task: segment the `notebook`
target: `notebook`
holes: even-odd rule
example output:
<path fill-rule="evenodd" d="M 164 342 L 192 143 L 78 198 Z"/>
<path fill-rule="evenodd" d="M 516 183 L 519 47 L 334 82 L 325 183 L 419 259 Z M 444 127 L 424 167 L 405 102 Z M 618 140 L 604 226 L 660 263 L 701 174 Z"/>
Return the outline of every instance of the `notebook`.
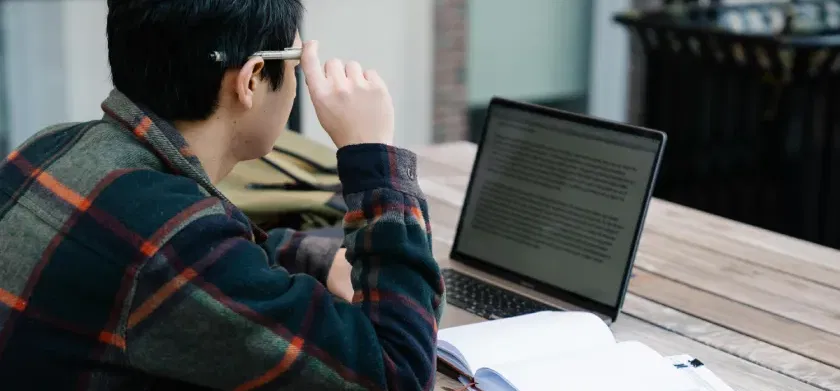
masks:
<path fill-rule="evenodd" d="M 438 365 L 457 373 L 461 383 L 485 391 L 533 391 L 551 389 L 587 391 L 732 391 L 690 355 L 684 355 L 666 358 L 644 344 L 635 341 L 617 342 L 608 326 L 596 315 L 586 312 L 545 311 L 520 316 L 443 329 L 438 332 Z"/>

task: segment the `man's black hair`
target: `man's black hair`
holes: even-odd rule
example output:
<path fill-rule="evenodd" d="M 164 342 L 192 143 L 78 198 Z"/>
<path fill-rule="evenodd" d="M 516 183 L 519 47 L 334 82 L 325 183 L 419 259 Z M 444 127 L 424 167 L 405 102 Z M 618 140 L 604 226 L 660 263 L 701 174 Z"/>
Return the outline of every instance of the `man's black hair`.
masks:
<path fill-rule="evenodd" d="M 107 34 L 110 65 L 114 86 L 135 103 L 145 107 L 165 120 L 202 120 L 208 118 L 218 107 L 218 94 L 225 71 L 243 66 L 249 55 L 261 50 L 280 50 L 292 46 L 303 14 L 303 7 L 300 0 L 108 0 Z M 282 83 L 284 64 L 281 60 L 267 60 L 261 76 L 268 79 L 275 91 Z M 215 51 L 225 52 L 227 60 L 223 63 L 211 61 L 210 54 Z"/>

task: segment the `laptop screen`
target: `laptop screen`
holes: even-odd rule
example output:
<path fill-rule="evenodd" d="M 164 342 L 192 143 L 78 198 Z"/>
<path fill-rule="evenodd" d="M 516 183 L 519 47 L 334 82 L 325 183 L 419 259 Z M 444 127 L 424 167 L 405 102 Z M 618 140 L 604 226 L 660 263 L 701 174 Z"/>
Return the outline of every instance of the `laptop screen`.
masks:
<path fill-rule="evenodd" d="M 654 173 L 662 140 L 558 118 L 530 110 L 493 103 L 488 114 L 484 137 L 460 224 L 454 251 L 610 307 L 617 307 L 621 300 L 627 267 L 636 246 L 636 232 L 649 197 L 648 188 Z"/>

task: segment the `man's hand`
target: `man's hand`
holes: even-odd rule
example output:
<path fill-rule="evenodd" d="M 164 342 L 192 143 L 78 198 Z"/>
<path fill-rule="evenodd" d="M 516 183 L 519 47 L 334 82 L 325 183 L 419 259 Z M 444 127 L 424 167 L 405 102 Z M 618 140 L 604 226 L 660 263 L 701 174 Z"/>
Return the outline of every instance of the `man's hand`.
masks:
<path fill-rule="evenodd" d="M 352 61 L 345 64 L 341 60 L 335 59 L 328 60 L 322 69 L 318 55 L 318 44 L 315 40 L 304 44 L 301 61 L 301 65 L 318 119 L 321 124 L 338 148 L 353 144 L 373 143 L 392 144 L 394 132 L 394 111 L 391 97 L 384 82 L 374 70 L 363 70 L 359 63 Z"/>
<path fill-rule="evenodd" d="M 352 267 L 346 259 L 346 249 L 343 248 L 338 250 L 329 272 L 327 280 L 327 287 L 330 292 L 339 297 L 347 301 L 351 301 L 354 293 L 350 277 Z"/>

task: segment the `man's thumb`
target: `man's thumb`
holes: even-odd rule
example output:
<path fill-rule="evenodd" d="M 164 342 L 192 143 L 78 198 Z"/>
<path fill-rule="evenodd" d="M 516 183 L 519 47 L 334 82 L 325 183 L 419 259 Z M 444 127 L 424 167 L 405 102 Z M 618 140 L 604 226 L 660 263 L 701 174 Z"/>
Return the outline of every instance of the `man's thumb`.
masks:
<path fill-rule="evenodd" d="M 304 43 L 301 58 L 301 66 L 307 85 L 311 88 L 318 86 L 327 81 L 318 55 L 318 41 L 309 41 Z"/>

